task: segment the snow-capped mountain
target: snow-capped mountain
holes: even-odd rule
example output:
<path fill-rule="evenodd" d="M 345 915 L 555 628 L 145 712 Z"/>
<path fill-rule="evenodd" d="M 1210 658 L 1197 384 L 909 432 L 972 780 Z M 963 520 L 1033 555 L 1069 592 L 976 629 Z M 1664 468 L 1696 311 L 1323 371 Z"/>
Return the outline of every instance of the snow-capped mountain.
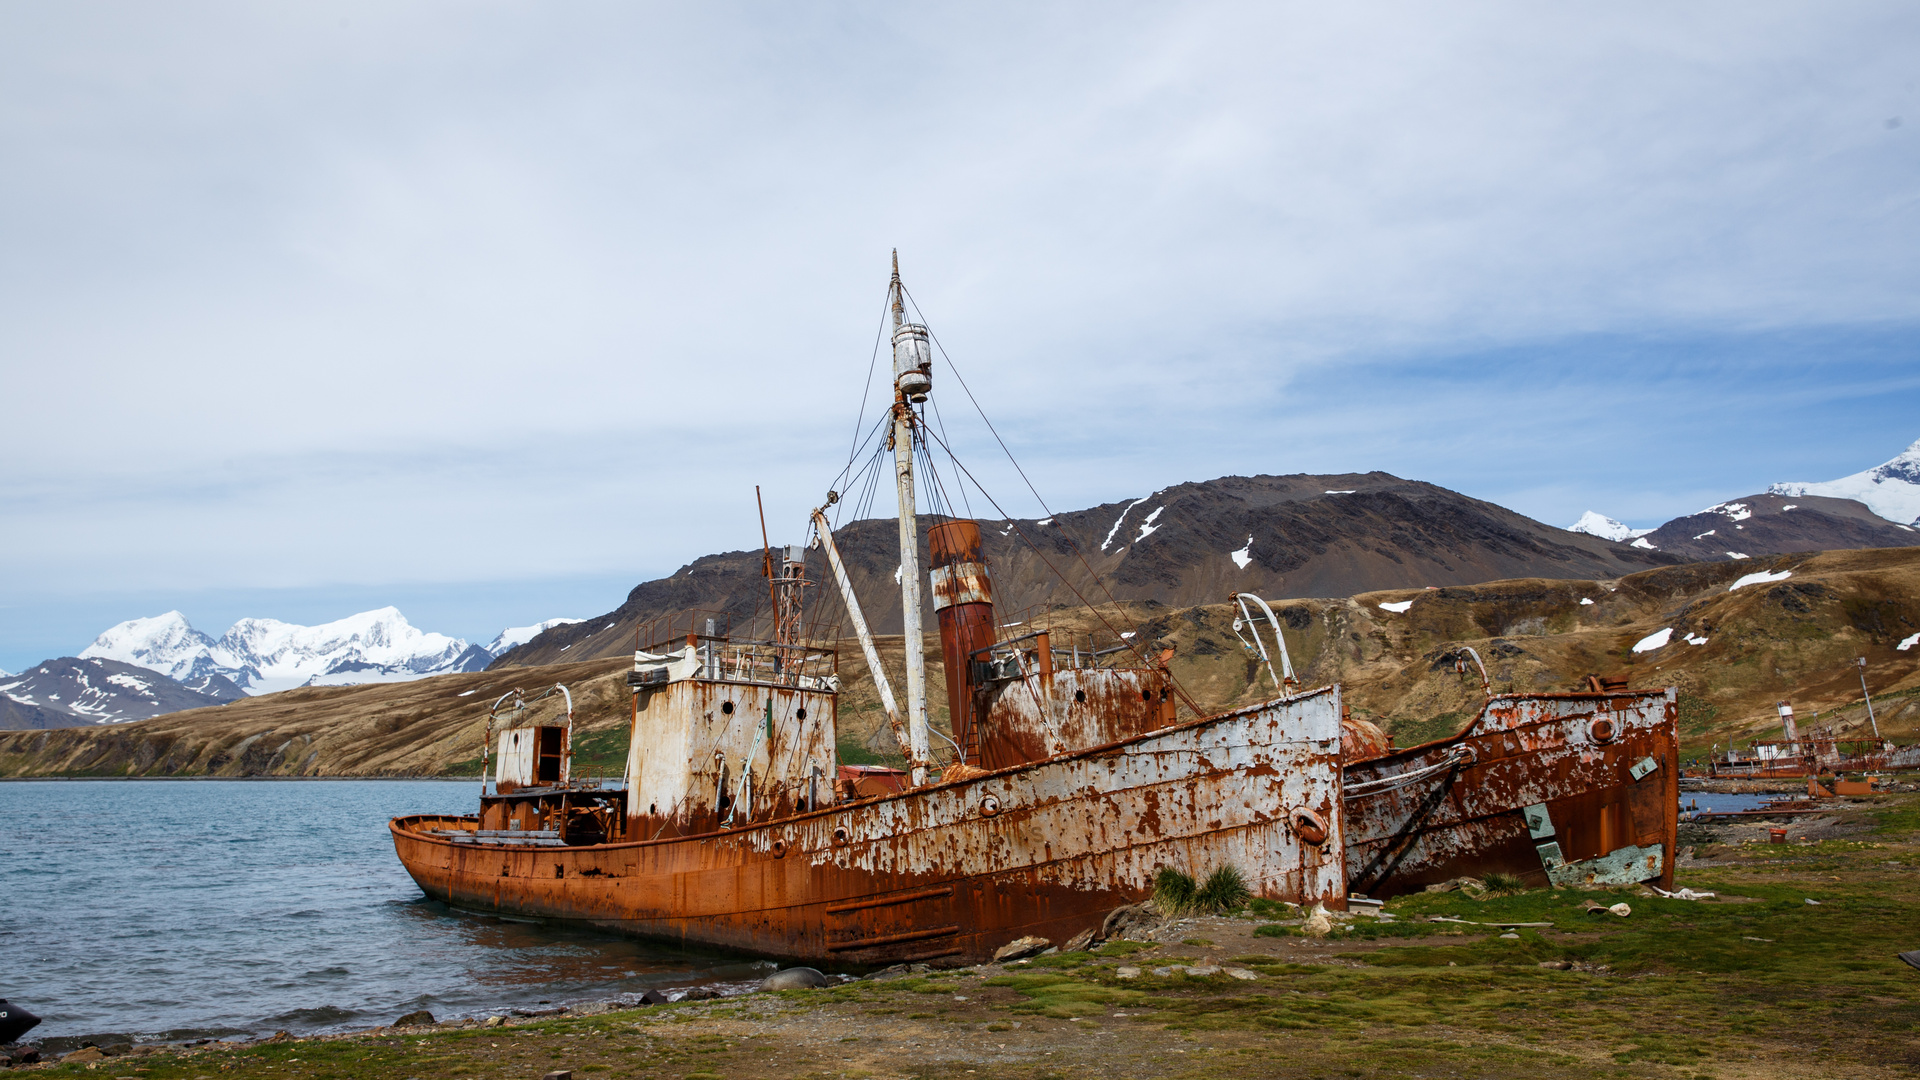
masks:
<path fill-rule="evenodd" d="M 0 728 L 51 728 L 127 722 L 182 710 L 221 704 L 244 694 L 227 682 L 228 692 L 220 696 L 194 691 L 148 668 L 111 659 L 67 657 L 51 660 L 0 682 Z"/>
<path fill-rule="evenodd" d="M 1784 496 L 1820 496 L 1855 500 L 1864 504 L 1881 517 L 1902 525 L 1920 525 L 1920 439 L 1898 456 L 1876 467 L 1832 481 L 1778 483 L 1771 486 L 1767 493 Z"/>
<path fill-rule="evenodd" d="M 1616 542 L 1628 540 L 1651 533 L 1653 529 L 1634 529 L 1617 520 L 1590 510 L 1585 512 L 1577 522 L 1567 527 L 1568 531 L 1588 534 Z"/>
<path fill-rule="evenodd" d="M 322 686 L 410 680 L 436 674 L 482 670 L 500 653 L 549 627 L 574 620 L 548 620 L 530 627 L 507 628 L 488 646 L 470 645 L 466 640 L 416 629 L 395 607 L 385 607 L 312 627 L 265 619 L 240 619 L 217 640 L 193 628 L 180 611 L 126 621 L 101 634 L 80 656 L 115 660 L 156 671 L 201 692 L 224 696 L 226 687 L 252 696 L 307 685 Z"/>
<path fill-rule="evenodd" d="M 553 618 L 529 626 L 508 628 L 503 631 L 485 647 L 491 657 L 496 658 L 513 648 L 526 643 L 539 634 L 555 626 L 575 624 L 584 620 L 567 618 Z"/>
<path fill-rule="evenodd" d="M 194 690 L 224 699 L 242 696 L 245 672 L 214 657 L 221 643 L 192 628 L 184 616 L 176 610 L 155 617 L 130 620 L 107 630 L 79 655 L 83 658 L 110 659 L 156 671 Z"/>

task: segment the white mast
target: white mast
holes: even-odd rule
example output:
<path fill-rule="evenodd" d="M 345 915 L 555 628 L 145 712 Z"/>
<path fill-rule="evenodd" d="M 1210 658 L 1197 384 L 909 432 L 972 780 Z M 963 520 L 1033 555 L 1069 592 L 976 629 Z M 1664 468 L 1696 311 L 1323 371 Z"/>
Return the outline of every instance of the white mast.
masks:
<path fill-rule="evenodd" d="M 916 498 L 913 476 L 914 421 L 913 404 L 925 400 L 930 389 L 931 356 L 927 331 L 923 325 L 905 322 L 903 300 L 896 249 L 890 287 L 896 391 L 893 428 L 890 440 L 894 451 L 899 512 L 899 531 L 901 552 L 900 579 L 902 594 L 911 781 L 916 786 L 927 783 L 930 761 L 917 542 Z"/>

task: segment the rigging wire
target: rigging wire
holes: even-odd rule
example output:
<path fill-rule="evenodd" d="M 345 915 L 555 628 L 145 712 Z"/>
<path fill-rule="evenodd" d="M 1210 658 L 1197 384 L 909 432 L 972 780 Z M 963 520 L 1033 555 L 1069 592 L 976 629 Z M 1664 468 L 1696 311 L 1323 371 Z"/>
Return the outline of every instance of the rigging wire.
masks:
<path fill-rule="evenodd" d="M 938 408 L 937 400 L 930 397 L 928 402 L 932 407 L 936 423 L 939 428 L 941 445 L 945 446 L 949 444 L 949 439 L 945 430 L 943 417 Z M 974 515 L 971 510 L 965 484 L 957 481 L 955 485 L 959 493 L 968 519 L 972 519 Z M 957 461 L 954 475 L 958 476 Z"/>
<path fill-rule="evenodd" d="M 955 463 L 975 485 L 995 508 L 1013 527 L 1020 537 L 1041 560 L 1074 594 L 1116 638 L 1126 643 L 1128 648 L 1145 664 L 1149 663 L 1137 640 L 1138 632 L 1136 628 L 1132 636 L 1123 635 L 1102 615 L 1098 608 L 1083 595 L 1048 559 L 1045 553 L 998 504 L 973 475 L 954 457 Z M 1187 693 L 1178 679 L 1168 668 L 1166 673 L 1175 690 L 1196 716 L 1206 715 Z M 942 443 L 942 447 L 953 457 L 951 448 Z M 1117 610 L 1124 618 L 1124 607 Z"/>
<path fill-rule="evenodd" d="M 847 475 L 852 468 L 851 461 L 834 479 L 829 485 L 830 489 L 846 492 L 858 483 L 858 474 L 850 482 Z M 890 425 L 891 417 L 883 415 L 869 431 L 867 437 L 857 446 L 856 451 L 876 442 L 879 438 L 880 433 Z M 838 525 L 840 511 L 838 503 L 834 511 L 834 524 Z M 881 439 L 882 446 L 875 451 L 877 455 L 884 447 L 884 443 Z"/>
<path fill-rule="evenodd" d="M 864 422 L 864 408 L 869 399 L 880 344 L 885 335 L 891 297 L 884 302 L 870 361 L 869 371 L 863 389 L 863 395 L 854 430 L 854 444 L 850 450 L 847 468 L 851 469 L 860 445 L 860 431 Z"/>
<path fill-rule="evenodd" d="M 902 283 L 901 290 L 913 308 L 916 316 L 922 326 L 927 326 L 927 333 L 934 346 L 939 349 L 941 355 L 954 375 L 990 432 L 1036 500 L 1051 519 L 1056 516 L 1022 468 L 979 404 L 963 377 L 940 341 L 928 325 L 923 312 L 918 308 L 917 301 Z M 1101 576 L 1092 568 L 1080 546 L 1067 529 L 1061 527 L 1060 534 L 1066 538 L 1080 562 L 1096 585 L 1107 595 L 1109 602 L 1115 606 L 1117 614 L 1132 628 L 1137 637 L 1139 625 L 1126 613 L 1124 608 L 1106 585 Z M 983 496 L 993 502 L 991 497 L 975 478 L 974 485 L 982 491 Z M 1144 653 L 1141 653 L 1137 645 L 1133 645 L 1133 651 L 1145 661 Z M 1067 579 L 1056 570 L 1055 572 L 1064 583 Z M 1132 638 L 1121 638 L 1131 644 Z M 948 448 L 949 457 L 953 457 L 952 450 Z M 999 509 L 997 502 L 994 502 L 995 508 Z M 1006 516 L 1005 511 L 1001 510 L 1002 515 Z M 973 479 L 969 471 L 968 478 Z M 1027 537 L 1022 533 L 1023 541 Z M 1075 589 L 1076 597 L 1080 594 Z M 1008 515 L 1008 520 L 1013 520 Z M 1082 597 L 1083 603 L 1087 602 Z M 1029 545 L 1033 546 L 1029 539 Z"/>
<path fill-rule="evenodd" d="M 1134 632 L 1122 635 L 1098 608 L 1056 567 L 1041 548 L 959 460 L 946 437 L 943 417 L 935 404 L 934 417 L 939 431 L 925 422 L 924 407 L 918 419 L 928 439 L 913 438 L 912 424 L 908 433 L 914 444 L 909 449 L 909 461 L 917 460 L 929 478 L 929 500 L 935 513 L 950 517 L 950 500 L 933 462 L 933 443 L 937 443 L 952 463 L 964 507 L 972 517 L 965 482 L 971 482 L 1036 555 L 1094 616 L 1145 664 L 1148 660 L 1138 640 L 1138 626 L 1093 567 L 1069 530 L 1060 529 L 1083 568 L 1108 599 L 1115 612 Z M 984 411 L 942 343 L 928 327 L 927 334 L 1018 475 L 1049 518 L 1056 517 Z M 836 480 L 847 477 L 865 444 L 873 441 L 892 416 L 883 414 L 864 441 L 858 435 L 864 422 L 864 409 L 870 397 L 873 376 L 892 298 L 891 291 L 876 336 L 848 462 Z M 856 485 L 864 475 L 866 481 L 853 518 L 858 521 L 870 510 L 882 470 L 878 465 L 886 448 L 883 442 L 853 479 Z M 1169 668 L 1166 675 L 1183 702 L 1198 717 L 1202 712 Z M 900 290 L 923 327 L 929 325 L 916 300 L 902 283 Z M 836 507 L 835 524 L 841 519 Z M 849 500 L 842 499 L 839 505 L 843 508 Z"/>
<path fill-rule="evenodd" d="M 953 518 L 950 497 L 946 494 L 945 484 L 936 470 L 933 455 L 933 445 L 924 438 L 916 438 L 915 443 L 926 474 L 929 478 L 928 491 L 931 512 L 945 518 Z M 922 416 L 920 424 L 916 425 L 916 430 L 927 428 Z"/>

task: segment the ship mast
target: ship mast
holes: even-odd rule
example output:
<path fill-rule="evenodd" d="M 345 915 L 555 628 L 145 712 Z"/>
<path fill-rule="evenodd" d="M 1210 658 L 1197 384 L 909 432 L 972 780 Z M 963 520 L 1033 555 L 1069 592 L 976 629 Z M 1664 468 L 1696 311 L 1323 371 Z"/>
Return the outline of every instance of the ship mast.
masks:
<path fill-rule="evenodd" d="M 916 787 L 927 782 L 930 763 L 915 490 L 913 464 L 916 419 L 912 405 L 926 400 L 931 387 L 931 357 L 928 333 L 923 325 L 906 322 L 896 249 L 889 292 L 894 330 L 892 337 L 896 393 L 893 408 L 893 427 L 889 442 L 894 452 L 899 513 L 900 561 L 911 781 Z"/>

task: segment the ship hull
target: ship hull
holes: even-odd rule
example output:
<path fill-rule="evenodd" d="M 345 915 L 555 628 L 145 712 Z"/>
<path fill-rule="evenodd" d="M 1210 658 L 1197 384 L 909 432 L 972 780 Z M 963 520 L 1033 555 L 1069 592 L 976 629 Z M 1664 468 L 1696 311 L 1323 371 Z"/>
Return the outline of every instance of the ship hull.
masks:
<path fill-rule="evenodd" d="M 1346 857 L 1352 893 L 1381 899 L 1459 878 L 1505 872 L 1532 887 L 1614 885 L 1651 881 L 1671 889 L 1680 779 L 1674 690 L 1656 692 L 1496 696 L 1461 735 L 1345 766 L 1344 787 Z"/>
<path fill-rule="evenodd" d="M 1034 935 L 1057 943 L 1099 924 L 1113 908 L 1149 896 L 1157 871 L 1171 867 L 1199 877 L 1228 864 L 1240 870 L 1256 896 L 1344 908 L 1347 876 L 1340 826 L 1340 710 L 1338 688 L 1329 688 L 962 780 L 704 835 L 586 846 L 531 847 L 446 840 L 434 831 L 473 829 L 476 819 L 422 816 L 394 819 L 391 829 L 399 858 L 427 896 L 465 910 L 584 923 L 633 936 L 842 968 L 928 961 L 979 963 L 1013 938 Z"/>

